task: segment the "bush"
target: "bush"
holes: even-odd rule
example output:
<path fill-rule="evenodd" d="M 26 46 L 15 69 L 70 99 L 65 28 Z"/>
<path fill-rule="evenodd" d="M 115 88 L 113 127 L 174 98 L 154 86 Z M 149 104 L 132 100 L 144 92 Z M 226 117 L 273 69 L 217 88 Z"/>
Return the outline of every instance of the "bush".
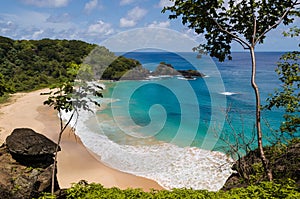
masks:
<path fill-rule="evenodd" d="M 166 190 L 152 190 L 149 192 L 145 192 L 140 189 L 131 189 L 121 190 L 118 188 L 104 188 L 101 184 L 91 183 L 92 184 L 82 183 L 74 184 L 71 188 L 67 190 L 67 199 L 95 199 L 93 198 L 102 199 L 125 199 L 129 198 L 156 199 L 171 199 L 175 198 L 178 199 L 182 198 L 187 199 L 235 199 L 243 198 L 248 199 L 261 199 L 265 198 L 267 199 L 286 198 L 290 199 L 295 198 L 300 198 L 300 193 L 298 188 L 293 180 L 288 180 L 281 183 L 267 182 L 263 182 L 257 185 L 251 185 L 246 188 L 237 188 L 226 191 L 210 192 L 206 190 L 195 190 L 183 188 L 184 189 L 174 189 L 170 191 Z M 40 199 L 51 198 L 50 195 L 47 194 L 40 197 Z"/>

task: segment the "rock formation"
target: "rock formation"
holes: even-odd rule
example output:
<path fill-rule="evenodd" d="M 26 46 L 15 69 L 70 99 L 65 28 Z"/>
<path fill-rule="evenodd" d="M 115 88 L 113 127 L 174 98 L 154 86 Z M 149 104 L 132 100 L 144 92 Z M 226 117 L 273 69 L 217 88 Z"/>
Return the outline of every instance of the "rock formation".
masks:
<path fill-rule="evenodd" d="M 143 80 L 147 78 L 150 74 L 150 71 L 149 70 L 142 67 L 143 66 L 140 66 L 136 67 L 128 71 L 122 76 L 120 80 Z"/>
<path fill-rule="evenodd" d="M 177 70 L 170 64 L 164 63 L 166 62 L 161 62 L 157 67 L 150 75 L 155 76 L 161 76 L 165 75 L 172 76 L 182 76 L 185 78 L 190 79 L 200 77 L 204 77 L 205 75 L 196 70 L 188 69 L 190 70 Z"/>
<path fill-rule="evenodd" d="M 0 198 L 7 198 L 24 199 L 38 197 L 41 192 L 50 192 L 51 188 L 51 182 L 53 158 L 56 144 L 44 136 L 35 132 L 31 129 L 25 129 L 15 129 L 10 136 L 7 137 L 6 144 L 3 144 L 0 148 Z M 60 189 L 59 188 L 57 180 L 55 178 L 56 190 Z"/>
<path fill-rule="evenodd" d="M 154 71 L 150 74 L 154 76 L 169 75 L 170 76 L 181 75 L 172 65 L 168 64 L 164 63 L 166 62 L 162 62 L 156 67 L 155 71 Z"/>

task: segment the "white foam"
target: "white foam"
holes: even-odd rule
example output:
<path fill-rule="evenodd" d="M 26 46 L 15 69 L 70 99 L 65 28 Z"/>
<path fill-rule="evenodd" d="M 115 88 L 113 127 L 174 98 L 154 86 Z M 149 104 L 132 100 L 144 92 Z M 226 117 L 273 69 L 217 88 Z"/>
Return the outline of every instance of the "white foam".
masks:
<path fill-rule="evenodd" d="M 229 92 L 221 92 L 220 94 L 228 96 L 235 95 L 239 93 Z"/>
<path fill-rule="evenodd" d="M 80 120 L 78 120 L 76 127 L 76 133 L 81 139 L 84 145 L 101 157 L 101 161 L 112 167 L 125 172 L 155 180 L 162 186 L 167 189 L 178 188 L 207 189 L 205 190 L 215 191 L 219 190 L 223 185 L 232 172 L 231 168 L 233 161 L 224 154 L 220 152 L 213 152 L 193 147 L 180 148 L 180 147 L 167 143 L 139 146 L 125 145 L 120 145 L 112 141 L 105 135 L 98 133 L 105 129 L 114 133 L 117 129 L 112 120 L 111 123 L 107 121 L 98 125 L 94 130 L 99 132 L 92 132 L 86 125 L 89 120 L 93 118 L 94 115 L 88 112 L 80 112 Z"/>
<path fill-rule="evenodd" d="M 196 80 L 198 78 L 193 77 L 195 78 L 190 78 L 180 77 L 181 76 L 177 77 L 177 79 L 182 80 L 188 80 L 186 81 L 192 80 Z"/>
<path fill-rule="evenodd" d="M 188 80 L 188 79 L 181 76 L 180 76 L 178 77 L 177 78 L 177 79 L 182 80 Z"/>
<path fill-rule="evenodd" d="M 167 78 L 171 78 L 174 76 L 168 75 L 163 75 L 153 76 L 151 75 L 146 78 L 147 79 L 153 80 L 158 79 Z"/>

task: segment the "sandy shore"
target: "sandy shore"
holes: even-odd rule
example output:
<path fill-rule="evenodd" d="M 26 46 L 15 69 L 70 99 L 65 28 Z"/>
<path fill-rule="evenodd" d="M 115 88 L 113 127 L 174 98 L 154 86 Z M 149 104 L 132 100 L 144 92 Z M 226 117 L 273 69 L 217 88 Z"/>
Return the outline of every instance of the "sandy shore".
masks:
<path fill-rule="evenodd" d="M 71 186 L 71 183 L 75 183 L 81 180 L 85 180 L 89 182 L 95 182 L 100 183 L 106 187 L 118 187 L 122 189 L 129 188 L 141 188 L 147 191 L 152 188 L 157 189 L 163 189 L 155 181 L 118 171 L 104 165 L 84 147 L 79 138 L 75 136 L 69 128 L 64 134 L 61 145 L 62 150 L 59 154 L 58 159 L 58 180 L 61 188 L 67 188 Z M 0 143 L 3 143 L 6 137 L 11 133 L 14 128 L 21 128 L 28 127 L 48 137 L 56 142 L 59 130 L 59 121 L 57 117 L 56 112 L 47 106 L 42 105 L 48 96 L 41 96 L 39 93 L 49 91 L 45 89 L 28 93 L 21 93 L 15 94 L 10 103 L 0 105 Z"/>

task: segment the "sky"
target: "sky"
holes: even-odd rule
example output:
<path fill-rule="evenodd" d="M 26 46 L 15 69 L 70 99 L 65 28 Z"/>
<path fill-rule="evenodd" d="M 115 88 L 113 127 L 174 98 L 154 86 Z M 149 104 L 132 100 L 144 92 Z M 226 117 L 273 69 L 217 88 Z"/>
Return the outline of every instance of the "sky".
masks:
<path fill-rule="evenodd" d="M 135 37 L 140 35 L 142 29 L 145 33 L 144 37 L 147 38 L 148 34 L 160 34 L 162 30 L 165 40 L 160 37 L 161 46 L 174 44 L 173 49 L 177 51 L 191 51 L 194 44 L 198 44 L 204 41 L 203 36 L 195 34 L 193 30 L 189 30 L 186 26 L 183 26 L 180 19 L 176 20 L 168 20 L 168 13 L 160 13 L 164 6 L 173 5 L 169 0 L 0 0 L 0 35 L 15 39 L 40 39 L 44 38 L 59 39 L 71 39 L 82 40 L 90 43 L 103 44 L 103 42 L 121 37 L 125 39 L 130 34 L 131 42 L 138 44 Z M 289 29 L 282 25 L 268 34 L 265 43 L 257 47 L 257 51 L 289 51 L 299 49 L 298 45 L 300 42 L 299 38 L 283 38 L 282 31 Z M 237 44 L 233 44 L 232 51 L 242 51 L 243 49 Z M 181 42 L 179 46 L 177 42 L 187 39 L 194 42 Z M 300 20 L 296 20 L 295 25 L 300 25 Z M 168 34 L 173 32 L 176 36 L 173 37 Z M 148 38 L 155 38 L 152 35 Z M 179 34 L 181 38 L 177 37 Z"/>

